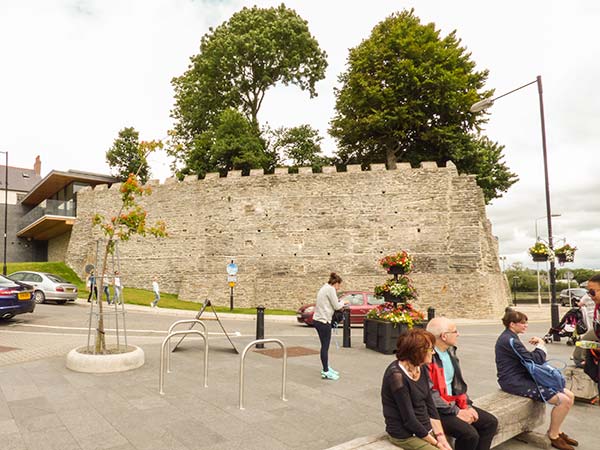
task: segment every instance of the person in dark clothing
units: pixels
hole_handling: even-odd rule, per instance
[[[446,434],[455,438],[455,450],[489,450],[498,425],[498,420],[490,413],[474,406],[467,394],[467,385],[463,379],[459,361],[456,355],[456,345],[459,334],[456,324],[444,317],[437,317],[429,321],[426,329],[436,337],[435,348],[429,368],[429,374],[433,400],[439,414],[442,425]]]
[[[98,292],[95,277],[94,271],[92,270],[89,275],[87,285],[88,285],[89,293],[88,297],[87,302],[91,302],[92,296],[94,295],[97,301],[98,297]]]
[[[524,313],[510,309],[505,314],[502,321],[506,329],[499,337],[495,346],[495,354],[498,382],[502,390],[512,394],[531,398],[536,401],[545,401],[553,406],[549,428],[547,433],[553,447],[563,450],[574,450],[573,446],[577,446],[578,442],[561,431],[561,426],[572,406],[574,401],[574,394],[567,389],[559,392],[544,386],[538,387],[523,364],[519,355],[524,359],[533,361],[539,365],[546,361],[546,350],[543,339],[534,336],[529,340],[530,344],[535,346],[533,351],[529,352],[517,336],[527,331],[528,319]]]
[[[383,411],[388,437],[391,443],[406,450],[451,450],[444,433],[437,411],[433,402],[426,368],[421,366],[431,361],[435,340],[433,334],[421,329],[413,329],[398,337],[396,360],[389,365],[384,373],[381,392]]]

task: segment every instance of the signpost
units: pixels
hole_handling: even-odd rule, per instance
[[[237,280],[238,267],[232,259],[231,261],[227,266],[226,270],[228,275],[227,279],[230,289],[230,310],[233,310],[234,307],[233,290],[236,284]]]
[[[571,295],[571,281],[573,278],[574,274],[570,271],[566,271],[564,274],[565,279],[566,278],[568,285],[568,291],[569,307],[575,306],[573,304],[573,303]]]

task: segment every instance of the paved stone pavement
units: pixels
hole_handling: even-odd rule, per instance
[[[95,375],[77,373],[66,369],[64,356],[67,350],[86,342],[84,331],[0,326],[0,345],[21,349],[0,353],[0,449],[5,450],[54,450],[89,449],[125,450],[323,449],[357,437],[379,433],[383,428],[379,395],[381,375],[393,357],[366,350],[362,344],[362,328],[353,329],[353,348],[337,348],[333,342],[330,353],[331,364],[342,373],[339,382],[320,380],[318,355],[288,358],[287,402],[280,400],[282,360],[252,352],[246,358],[245,410],[238,410],[239,356],[234,354],[215,321],[207,321],[210,337],[208,389],[202,387],[202,340],[188,338],[172,356],[173,373],[166,375],[165,396],[158,393],[159,350],[164,334],[148,332],[130,334],[130,342],[144,348],[147,363],[141,368],[126,373]],[[496,390],[493,344],[501,329],[500,323],[463,320],[459,322],[461,360],[471,395],[476,397]],[[578,403],[566,421],[565,430],[580,439],[580,449],[593,450],[598,448],[593,426],[600,420],[600,408]],[[267,316],[266,336],[281,338],[287,345],[319,349],[315,330],[294,324],[294,318],[271,318]],[[148,329],[165,330],[164,325],[193,313],[185,313],[136,307],[129,307],[132,324],[141,319]],[[234,319],[222,313],[223,322],[228,329],[243,330],[233,339],[240,350],[252,339],[253,322],[250,317]],[[547,329],[547,311],[534,306],[523,308],[531,317],[531,334],[544,334]],[[550,345],[551,356],[567,360],[572,349],[562,343]],[[516,450],[527,448],[523,443],[512,441],[497,448]]]

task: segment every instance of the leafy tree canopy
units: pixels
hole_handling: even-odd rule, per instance
[[[484,112],[470,113],[470,106],[483,97],[490,97],[494,91],[479,92],[484,86],[489,71],[476,71],[474,63],[454,32],[443,38],[433,24],[422,25],[412,10],[394,14],[377,25],[369,38],[350,51],[347,71],[339,76],[341,87],[336,90],[336,112],[331,122],[330,134],[337,139],[339,146],[338,156],[343,162],[367,164],[386,162],[389,168],[395,167],[397,161],[404,161],[416,165],[422,161],[436,161],[440,165],[452,159],[459,171],[475,174],[487,202],[499,196],[518,180],[501,161],[503,147],[479,135],[480,127],[486,121]]]
[[[267,90],[279,82],[285,85],[293,84],[310,93],[311,97],[316,96],[315,83],[324,77],[327,64],[325,52],[321,50],[315,38],[310,34],[307,23],[294,11],[282,4],[275,8],[244,8],[235,14],[226,22],[202,37],[199,53],[191,58],[191,64],[184,74],[171,80],[175,90],[175,106],[171,114],[176,123],[171,136],[174,144],[170,153],[182,161],[186,154],[184,147],[189,146],[214,125],[223,110],[233,108],[241,111],[256,129],[260,129],[257,116]],[[191,161],[189,167],[197,164]]]
[[[126,127],[119,131],[118,136],[114,141],[112,146],[106,153],[106,160],[112,171],[114,176],[118,177],[122,182],[126,181],[131,173],[138,174],[138,178],[142,184],[146,183],[150,175],[149,165],[144,156],[140,152],[139,133],[132,127]]]
[[[323,139],[318,132],[309,125],[304,124],[299,126],[288,128],[282,127],[275,130],[271,133],[271,143],[272,151],[278,156],[278,162],[290,165],[295,168],[300,167],[312,167],[318,171],[325,165],[330,164],[330,159],[321,154],[321,142]]]
[[[201,177],[210,172],[226,172],[230,170],[241,170],[246,174],[253,168],[263,168],[268,170],[274,166],[273,156],[265,150],[265,143],[253,125],[247,120],[245,116],[234,109],[226,109],[220,113],[212,127],[200,134],[195,138],[185,156],[186,165],[178,171],[180,176],[187,174],[197,174]]]

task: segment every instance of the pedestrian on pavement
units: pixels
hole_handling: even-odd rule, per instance
[[[123,303],[122,298],[122,286],[120,278],[120,274],[119,271],[115,271],[114,273],[113,288],[113,302],[116,304],[121,304]]]
[[[433,400],[439,414],[442,425],[446,434],[455,438],[455,450],[489,450],[498,425],[498,420],[490,413],[474,406],[467,393],[467,385],[463,378],[461,368],[456,353],[456,345],[460,334],[455,323],[444,317],[437,317],[429,321],[426,329],[435,336],[435,350],[432,356],[432,361],[429,365],[429,373]]]
[[[98,297],[98,294],[95,277],[94,270],[91,270],[86,284],[89,290],[89,294],[88,297],[87,302],[91,302],[92,296],[93,294],[95,297],[97,301]]]
[[[405,450],[452,450],[446,439],[443,427],[439,419],[439,415],[432,398],[427,368],[424,364],[431,363],[436,338],[426,330],[414,328],[399,336],[397,343],[396,360],[389,365],[384,373],[381,392],[384,417],[389,440],[393,444]]]
[[[563,450],[574,450],[574,446],[578,445],[577,441],[561,431],[561,426],[574,403],[574,394],[566,388],[560,391],[543,386],[538,386],[522,363],[522,359],[540,364],[545,363],[547,351],[543,339],[534,336],[527,341],[536,348],[529,352],[520,340],[518,335],[526,332],[528,325],[528,318],[523,312],[508,309],[502,319],[505,329],[498,338],[495,347],[495,357],[497,370],[498,382],[502,390],[511,394],[527,397],[540,402],[545,401],[553,406],[549,427],[547,433],[553,447]]]
[[[321,377],[324,379],[335,380],[339,380],[339,373],[329,366],[328,357],[328,352],[331,339],[332,327],[331,321],[334,311],[343,309],[344,304],[338,300],[337,293],[342,283],[341,277],[335,273],[332,272],[327,283],[322,286],[318,292],[316,302],[315,310],[313,316],[313,324],[318,334],[321,346],[320,353],[320,357],[322,365]]]
[[[160,299],[160,292],[159,288],[158,279],[155,275],[153,278],[152,287],[152,288],[154,295],[154,299],[151,303],[151,307],[153,308],[157,307],[158,303]]]
[[[103,292],[105,296],[107,304],[111,304],[111,300],[109,288],[109,280],[107,276],[104,276],[103,279]]]
[[[593,312],[590,329],[582,338],[582,340],[586,340],[600,342],[600,274],[597,274],[588,280],[587,289],[588,289],[587,293],[594,302]],[[598,383],[598,389],[600,389],[600,351],[599,347],[594,349],[585,349],[585,355],[584,372],[593,380]]]

